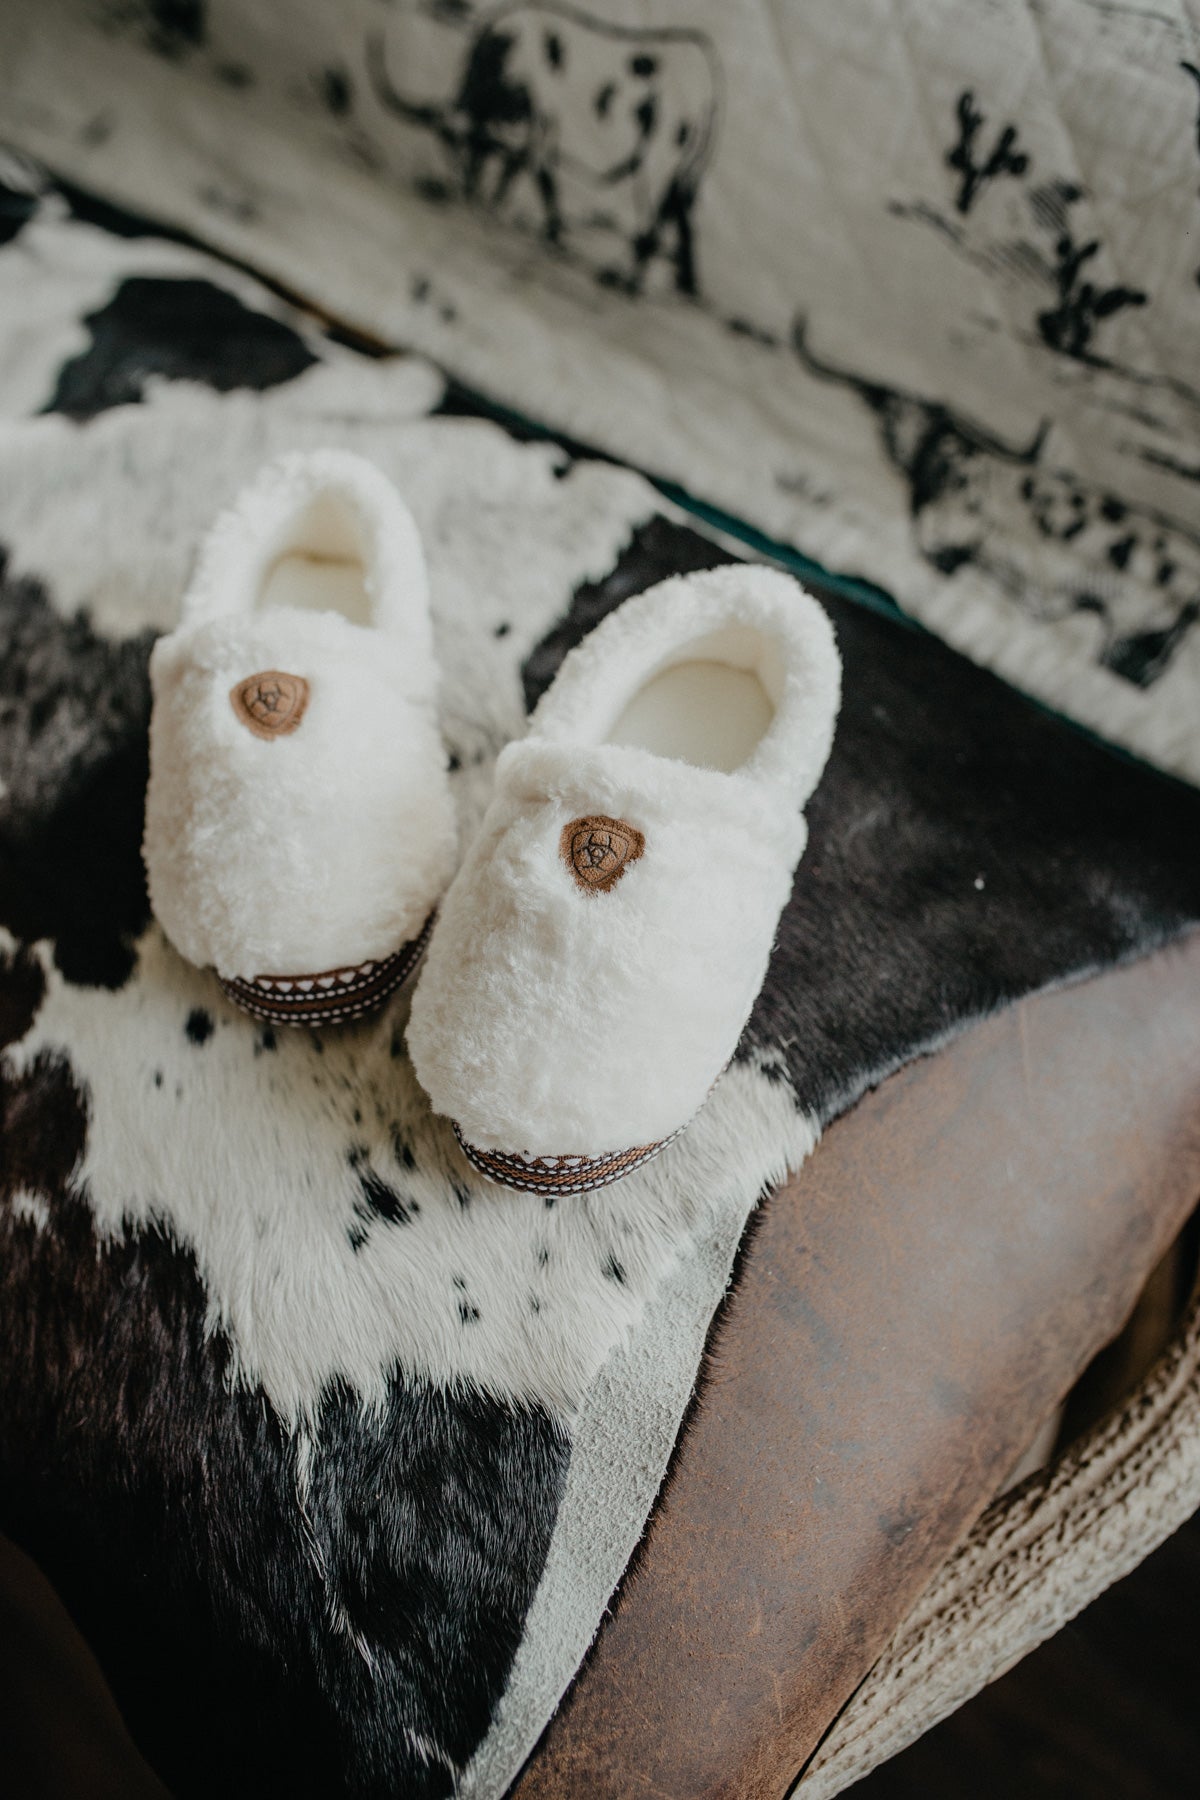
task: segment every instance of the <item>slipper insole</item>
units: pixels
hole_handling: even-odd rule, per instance
[[[609,743],[637,747],[696,765],[729,773],[743,764],[755,749],[772,721],[775,709],[757,674],[713,660],[677,662],[651,679],[633,696],[608,735]]]
[[[365,586],[362,563],[356,559],[328,558],[293,551],[279,558],[265,577],[258,603],[260,609],[275,606],[339,612],[353,625],[371,625],[371,603]]]

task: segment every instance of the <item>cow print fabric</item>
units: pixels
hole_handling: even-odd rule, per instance
[[[444,728],[466,829],[485,799],[491,762],[577,640],[620,601],[666,575],[730,558],[629,471],[512,440],[493,423],[433,413],[441,389],[426,370],[356,357],[243,277],[184,247],[73,217],[59,194],[16,191],[0,272],[31,235],[48,284],[39,348],[7,382],[0,532],[7,538],[0,623],[0,1525],[48,1570],[95,1647],[139,1743],[177,1794],[501,1795],[520,1762],[489,1735],[528,1648],[535,1598],[566,1510],[590,1390],[615,1345],[633,1342],[668,1273],[698,1259],[720,1216],[735,1235],[763,1185],[803,1155],[816,1130],[890,1069],[1022,993],[1148,951],[1200,918],[1200,794],[1100,748],[923,634],[826,595],[845,661],[845,705],[832,760],[810,810],[811,837],[763,992],[735,1062],[699,1121],[649,1171],[577,1203],[503,1195],[478,1182],[416,1093],[403,1051],[403,997],[372,1027],[321,1035],[273,1033],[230,1010],[212,980],[175,959],[149,919],[138,847],[146,772],[147,652],[175,602],[195,533],[243,472],[277,444],[345,440],[373,454],[405,484],[428,536],[446,681]],[[720,1277],[684,1322],[698,1355]],[[526,1748],[554,1705],[549,1689],[527,1701]],[[629,1462],[670,1451],[632,1434]]]

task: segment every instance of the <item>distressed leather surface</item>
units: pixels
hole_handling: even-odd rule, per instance
[[[706,1370],[665,1491],[592,1655],[513,1792],[517,1800],[779,1800],[932,1574],[994,1495],[1037,1422],[1052,1410],[1096,1351],[1119,1330],[1148,1274],[1200,1195],[1200,934],[1141,962],[1060,991],[1029,998],[890,1078],[834,1125],[801,1173],[766,1203],[711,1343]]]

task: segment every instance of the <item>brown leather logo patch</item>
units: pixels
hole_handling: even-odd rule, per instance
[[[299,726],[309,699],[309,684],[303,677],[277,670],[255,673],[235,686],[229,696],[236,716],[255,736],[269,739],[289,734]]]
[[[578,886],[585,892],[604,892],[612,888],[622,876],[626,868],[643,854],[646,839],[639,830],[622,820],[604,816],[588,816],[573,820],[565,826],[560,839],[560,853]]]

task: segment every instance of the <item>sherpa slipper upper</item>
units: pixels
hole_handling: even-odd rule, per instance
[[[144,851],[153,910],[177,949],[197,965],[214,965],[230,997],[261,1017],[285,1023],[329,1023],[358,1016],[379,1003],[418,959],[434,908],[454,869],[455,820],[435,710],[436,678],[424,558],[413,518],[379,469],[347,451],[323,450],[286,456],[268,465],[213,527],[201,551],[177,629],[156,644],[150,662],[153,702]]]
[[[699,1109],[735,1049],[763,980],[777,925],[807,833],[801,809],[820,776],[830,748],[839,700],[840,662],[827,615],[793,579],[772,569],[740,565],[668,580],[617,609],[571,653],[534,714],[527,736],[498,758],[493,796],[478,834],[443,902],[413,1004],[408,1039],[415,1069],[436,1110],[451,1117],[470,1161],[497,1181],[538,1191],[579,1192],[626,1173],[660,1149]]]

